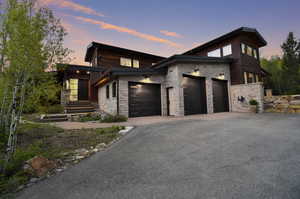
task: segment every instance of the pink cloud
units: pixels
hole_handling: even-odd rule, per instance
[[[88,23],[101,26],[100,27],[100,28],[105,29],[114,30],[120,32],[129,34],[143,39],[151,41],[165,44],[178,48],[182,48],[182,46],[181,45],[171,41],[151,35],[139,32],[135,30],[124,27],[119,26],[111,24],[101,21],[83,17],[78,16],[74,16],[76,19],[86,23]]]
[[[182,38],[183,36],[175,32],[171,32],[166,30],[162,30],[159,32],[167,36],[173,37]]]
[[[62,8],[67,8],[72,10],[77,11],[88,14],[97,16],[104,17],[104,15],[103,14],[92,9],[79,4],[73,2],[69,0],[39,0],[39,3],[42,5],[53,5]]]

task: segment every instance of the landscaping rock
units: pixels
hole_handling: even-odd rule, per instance
[[[81,156],[85,156],[89,154],[89,151],[87,149],[81,148],[83,149],[78,149],[74,151],[75,153]]]
[[[101,143],[96,146],[97,149],[101,149],[106,147],[106,144],[105,143]]]
[[[37,156],[27,161],[26,162],[23,168],[25,172],[32,174],[30,175],[41,177],[47,174],[48,172],[57,167],[57,165],[54,161],[48,160],[48,159],[41,156]]]

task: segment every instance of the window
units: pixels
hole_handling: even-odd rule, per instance
[[[109,85],[107,85],[106,88],[106,98],[109,99],[110,92],[109,91]]]
[[[123,66],[131,67],[132,66],[132,62],[131,59],[121,57],[120,60],[120,65]]]
[[[232,48],[231,43],[230,45],[224,46],[223,49],[223,56],[227,56],[232,54]]]
[[[211,57],[221,57],[221,49],[218,49],[208,52],[208,56]]]
[[[257,60],[258,58],[258,56],[257,49],[253,49],[253,55]]]
[[[116,97],[117,90],[116,83],[117,82],[113,82],[112,87],[112,97]]]
[[[243,54],[246,54],[246,46],[243,42],[241,45],[241,49]]]
[[[252,56],[254,55],[251,53],[253,53],[253,49],[249,46],[247,46],[247,55]]]
[[[248,83],[247,79],[248,81],[247,72],[244,72],[244,84],[247,84]]]
[[[77,101],[78,99],[78,79],[70,79],[70,101]]]
[[[248,73],[248,78],[247,82],[250,83],[254,83],[255,82],[254,75],[253,73]]]
[[[133,67],[135,68],[139,68],[139,60],[133,60]]]

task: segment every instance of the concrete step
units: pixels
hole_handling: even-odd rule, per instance
[[[55,114],[51,115],[46,115],[39,121],[44,122],[57,122],[68,121],[68,116],[65,114]]]
[[[66,109],[66,113],[69,113],[67,114],[72,113],[86,113],[95,112],[95,109],[94,108],[86,109],[78,109],[75,108],[71,109]]]

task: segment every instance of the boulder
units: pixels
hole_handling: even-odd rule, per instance
[[[290,100],[290,105],[300,105],[300,100],[292,100],[291,102]]]
[[[57,167],[56,162],[47,159],[47,158],[40,156],[35,156],[35,157],[27,161],[26,162],[23,168],[25,172],[26,172],[34,176],[36,176],[41,177],[46,175],[47,173]]]

